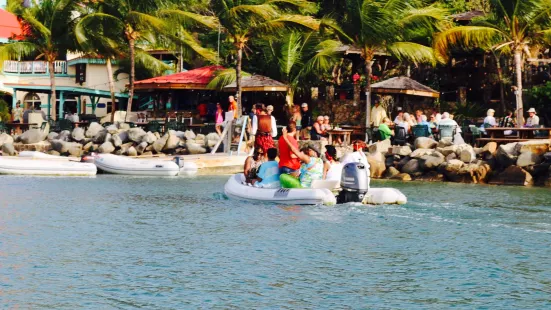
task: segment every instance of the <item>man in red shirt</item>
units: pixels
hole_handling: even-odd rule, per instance
[[[300,161],[297,156],[293,154],[282,136],[278,139],[279,155],[279,164],[280,172],[286,174],[294,174],[298,172],[301,165]],[[292,145],[298,149],[298,143],[295,138],[296,132],[297,134],[295,121],[290,121],[287,127],[288,134],[287,135],[289,141]]]

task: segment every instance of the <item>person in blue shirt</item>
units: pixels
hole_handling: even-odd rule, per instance
[[[280,174],[278,163],[275,159],[276,159],[277,155],[277,148],[268,148],[267,153],[268,161],[262,164],[259,169],[257,175],[257,179],[253,181],[254,186],[259,187],[272,188],[276,188],[280,186],[279,180]]]

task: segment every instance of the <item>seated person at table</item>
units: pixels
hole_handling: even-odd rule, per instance
[[[441,119],[438,123],[437,128],[439,129],[440,126],[455,126],[456,130],[456,132],[460,133],[461,132],[461,128],[458,125],[456,121],[450,118],[450,114],[447,112],[443,112],[445,113],[442,113]]]
[[[287,131],[284,127],[283,132],[284,141],[301,162],[300,175],[298,179],[295,177],[288,174],[281,174],[280,178],[281,186],[284,188],[309,188],[314,180],[322,180],[323,176],[323,171],[324,165],[322,161],[319,157],[320,154],[314,145],[309,145],[300,150],[293,146],[290,142],[287,135]]]
[[[313,124],[311,132],[311,140],[323,140],[327,138],[329,136],[324,128],[324,117],[322,116],[318,116],[316,122]]]
[[[503,119],[500,122],[498,127],[513,128],[515,127],[515,122],[513,118],[513,113],[511,110],[507,110]],[[504,135],[511,135],[513,134],[513,130],[505,130],[504,133]]]
[[[531,108],[528,110],[529,118],[526,120],[525,127],[539,127],[539,118],[536,114],[536,110],[534,108]]]
[[[480,129],[482,132],[486,133],[485,128],[493,127],[497,127],[497,122],[494,116],[495,114],[495,110],[493,109],[488,109],[487,111],[487,115],[483,122],[483,123]]]
[[[301,163],[297,156],[293,154],[284,139],[282,134],[278,141],[279,153],[279,164],[280,172],[286,174],[292,174],[298,176],[299,171]],[[298,135],[298,131],[295,122],[291,120],[287,127],[287,138],[294,147],[298,149],[298,143],[296,139]]]
[[[378,132],[379,132],[381,140],[383,140],[390,139],[391,136],[394,136],[394,131],[389,128],[390,122],[390,120],[386,117],[385,116],[382,120],[382,121],[378,128]]]
[[[267,159],[269,160],[263,163],[258,170],[257,174],[257,178],[252,180],[252,184],[257,187],[270,188],[276,188],[280,187],[279,179],[280,175],[280,171],[276,160],[277,154],[277,149],[273,148],[269,148],[267,151]]]

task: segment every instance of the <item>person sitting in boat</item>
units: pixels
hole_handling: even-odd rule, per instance
[[[244,174],[246,179],[246,183],[251,183],[252,181],[253,180],[257,178],[257,173],[258,169],[263,162],[264,157],[264,153],[262,149],[261,148],[257,148],[253,153],[253,155],[246,158],[244,166]]]
[[[283,130],[283,137],[285,142],[294,155],[295,154],[301,162],[300,174],[298,179],[292,175],[286,174],[282,174],[280,177],[281,186],[284,188],[309,188],[314,180],[322,180],[323,176],[323,168],[324,166],[322,161],[319,157],[320,153],[314,145],[309,145],[300,150],[291,144],[285,127]]]
[[[258,170],[257,177],[256,179],[252,180],[252,184],[257,187],[270,188],[276,188],[280,187],[279,176],[280,178],[280,173],[277,160],[276,159],[278,152],[276,148],[270,148],[267,152],[267,161],[262,164]]]
[[[323,179],[327,180],[336,181],[340,181],[342,172],[342,164],[338,161],[336,148],[332,145],[326,145],[325,159],[324,166]]]
[[[298,176],[301,163],[297,156],[292,153],[292,152],[285,142],[285,141],[282,135],[278,140],[279,154],[279,163],[280,173],[289,174],[296,176]],[[296,138],[298,135],[298,129],[295,122],[291,120],[287,127],[287,138],[294,147],[298,149],[298,142]]]

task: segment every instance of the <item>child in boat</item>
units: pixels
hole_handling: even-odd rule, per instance
[[[252,156],[248,156],[246,159],[244,166],[244,174],[246,179],[246,183],[251,183],[252,180],[257,178],[257,175],[258,169],[263,162],[264,158],[264,154],[263,149],[259,148],[254,150],[254,152]]]
[[[252,185],[253,183],[256,187],[271,188],[276,188],[280,187],[280,181],[279,183],[280,173],[277,160],[276,159],[278,153],[276,148],[269,148],[267,151],[267,156],[268,160],[262,164],[258,170],[257,177],[256,179],[252,180]]]
[[[290,174],[282,174],[280,177],[280,181],[283,188],[309,188],[314,180],[321,180],[323,177],[323,162],[319,157],[320,153],[313,145],[309,145],[301,150],[292,145],[288,137],[286,128],[283,128],[283,136],[285,142],[293,154],[295,154],[301,162],[300,175],[298,179]]]

